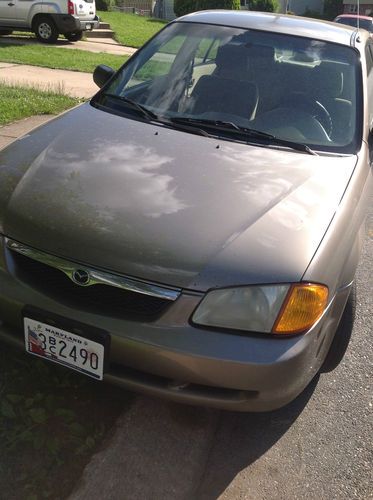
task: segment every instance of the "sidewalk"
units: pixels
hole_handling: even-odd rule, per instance
[[[130,47],[123,46],[111,38],[102,38],[98,39],[92,39],[75,42],[70,42],[66,40],[60,39],[54,44],[47,45],[51,47],[69,49],[78,49],[98,53],[102,52],[117,55],[132,55],[137,49]],[[12,36],[4,36],[0,37],[0,48],[1,44],[24,45],[42,45],[36,39],[29,35],[20,35],[16,36],[10,35]]]
[[[37,126],[41,125],[54,118],[54,115],[40,115],[23,119],[4,126],[0,126],[0,151],[6,146],[18,138],[28,133]]]
[[[92,74],[73,71],[54,69],[10,63],[6,63],[0,62],[0,83],[4,83],[22,86],[30,86],[38,88],[42,90],[48,90],[52,89],[63,92],[73,97],[84,98],[89,98],[99,90],[93,80]]]
[[[0,84],[5,83],[15,85],[35,87],[41,89],[62,91],[69,96],[88,99],[98,91],[98,88],[94,82],[91,73],[86,73],[54,69],[0,62]],[[17,138],[27,133],[32,129],[54,117],[50,115],[42,115],[23,119],[5,126],[0,126],[0,150],[12,142]]]

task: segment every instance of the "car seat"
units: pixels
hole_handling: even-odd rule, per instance
[[[258,93],[257,86],[252,82],[248,80],[248,50],[245,45],[233,44],[226,44],[218,49],[216,59],[216,69],[213,75],[202,75],[195,86],[191,95],[193,102],[193,114],[199,115],[206,113],[212,113],[217,114],[216,119],[219,119],[217,115],[222,114],[220,119],[224,120],[224,115],[235,115],[250,120],[254,118],[258,102]]]

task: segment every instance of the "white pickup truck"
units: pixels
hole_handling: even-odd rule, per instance
[[[47,43],[54,43],[57,39],[59,34],[63,34],[68,41],[79,41],[82,37],[83,31],[92,29],[98,27],[99,23],[99,19],[96,14],[95,0],[0,0],[0,35],[6,35],[11,34],[13,30],[20,31],[33,31],[38,39],[42,42]]]

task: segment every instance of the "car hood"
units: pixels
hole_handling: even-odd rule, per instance
[[[334,215],[356,163],[356,157],[313,156],[289,150],[259,147],[191,134],[110,114],[85,104],[61,116],[14,143],[0,153],[0,231],[9,237],[36,248],[74,261],[151,281],[189,289],[204,290],[213,287],[248,283],[297,281],[301,279]]]

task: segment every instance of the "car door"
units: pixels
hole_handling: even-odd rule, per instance
[[[17,8],[16,4],[17,0],[0,0],[0,26],[15,26],[17,21],[16,16]]]
[[[33,8],[34,4],[38,4],[39,12],[40,10],[40,4],[43,3],[39,0],[11,0],[17,3],[16,26],[27,27],[30,19],[30,13]]]

